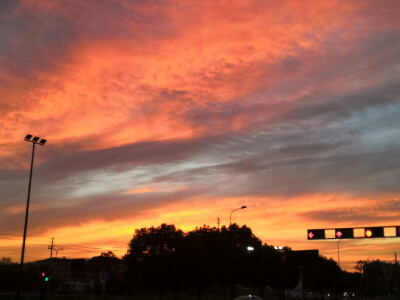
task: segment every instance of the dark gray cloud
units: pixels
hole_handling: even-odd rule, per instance
[[[39,86],[58,83],[48,82],[46,78],[40,75],[44,73],[57,74],[66,66],[75,65],[76,50],[82,50],[75,45],[80,47],[103,40],[109,40],[111,46],[115,40],[124,40],[140,49],[155,39],[165,36],[172,36],[178,33],[168,13],[169,2],[150,1],[130,3],[123,1],[91,1],[77,2],[53,1],[49,3],[18,1],[8,1],[3,1],[0,13],[0,51],[2,75],[0,77],[1,96],[13,99],[13,102],[8,104],[9,108],[3,106],[0,111],[12,111],[24,106],[28,109],[36,104],[29,96],[23,93]],[[29,102],[20,98],[30,98]],[[18,97],[14,96],[18,89]]]
[[[7,90],[15,87],[15,82],[23,79],[31,81],[32,86],[40,83],[37,80],[37,73],[46,69],[54,72],[59,67],[67,62],[67,54],[71,49],[73,40],[75,35],[73,29],[70,25],[73,20],[69,21],[62,16],[56,13],[47,12],[39,9],[24,12],[22,19],[19,11],[20,7],[16,2],[2,12],[0,27],[2,28],[0,37],[2,46],[0,49],[0,56],[8,58],[2,61],[2,75],[0,84]]]
[[[120,147],[91,151],[83,151],[64,155],[52,154],[49,146],[40,152],[49,151],[52,158],[35,166],[33,192],[34,201],[40,208],[32,213],[32,222],[40,232],[40,216],[44,214],[49,217],[44,224],[74,224],[95,219],[109,220],[127,217],[133,212],[175,201],[189,201],[204,197],[273,196],[288,197],[318,193],[333,194],[341,193],[367,196],[371,197],[397,192],[400,175],[400,166],[398,158],[400,151],[399,135],[400,129],[397,125],[397,118],[400,108],[399,104],[389,104],[385,101],[380,105],[375,104],[360,110],[349,110],[346,114],[332,110],[325,112],[332,117],[321,118],[321,114],[311,114],[305,119],[284,119],[279,123],[268,124],[264,129],[245,133],[241,132],[196,139],[137,143]],[[3,207],[25,203],[28,173],[24,170],[12,171],[4,169],[2,173],[1,191],[4,198]],[[176,185],[188,188],[186,192],[178,191],[137,195],[123,195],[126,190],[152,185]],[[3,219],[7,225],[10,218],[22,218],[22,214],[10,215],[4,210]],[[53,203],[66,202],[65,207],[52,206]],[[9,229],[17,230],[14,224]],[[340,117],[334,118],[337,113]]]
[[[384,101],[381,106],[374,105],[364,110],[351,110],[344,114],[330,109],[331,118],[322,118],[320,113],[310,114],[307,118],[294,120],[292,116],[287,121],[283,120],[280,124],[269,124],[262,130],[246,133],[219,135],[206,138],[139,143],[108,149],[73,153],[68,155],[60,155],[47,148],[38,150],[49,152],[49,156],[53,158],[35,166],[35,190],[41,197],[40,203],[55,198],[82,197],[78,194],[74,196],[64,190],[81,190],[86,186],[91,192],[95,192],[97,183],[99,191],[106,180],[111,180],[110,184],[115,186],[115,194],[108,194],[119,198],[118,193],[128,188],[122,182],[129,179],[133,187],[143,184],[177,183],[193,188],[192,197],[200,197],[206,195],[267,195],[292,196],[298,194],[323,193],[372,193],[377,194],[397,191],[400,169],[397,158],[400,151],[399,135],[400,129],[397,125],[397,118],[400,107],[398,104],[388,104]],[[3,195],[10,197],[4,204],[17,200],[23,202],[28,172],[20,170],[15,172],[5,169],[2,173]],[[209,189],[195,188],[208,185]],[[126,175],[118,177],[119,172]],[[220,188],[220,182],[226,183]],[[340,117],[334,118],[337,113]],[[9,190],[10,185],[15,187]]]
[[[378,224],[384,221],[389,225],[397,225],[400,217],[400,200],[396,198],[376,203],[367,203],[363,206],[340,208],[332,210],[316,210],[300,214],[306,219],[311,222],[320,221],[327,223],[325,224],[334,223],[361,224],[364,226],[369,226]]]

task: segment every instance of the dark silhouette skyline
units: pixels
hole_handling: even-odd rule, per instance
[[[26,264],[22,292],[39,293],[44,300],[47,294],[55,296],[72,294],[76,295],[109,296],[123,295],[127,297],[157,297],[161,299],[172,295],[202,299],[213,297],[220,299],[234,299],[244,291],[248,294],[257,295],[264,299],[285,299],[285,295],[323,297],[329,295],[341,297],[346,294],[356,299],[375,296],[397,298],[400,294],[400,280],[399,265],[377,261],[358,261],[352,272],[343,271],[334,260],[319,255],[317,250],[294,251],[288,247],[278,249],[264,243],[246,226],[239,226],[235,223],[227,227],[218,228],[205,225],[189,232],[184,232],[172,224],[162,224],[156,227],[136,229],[125,256],[119,259],[111,250],[88,259],[53,258]],[[0,262],[0,291],[6,294],[17,287],[16,283],[18,264],[4,258]]]

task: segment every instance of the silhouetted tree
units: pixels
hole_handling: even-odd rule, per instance
[[[214,228],[204,226],[188,233],[184,238],[177,252],[178,256],[178,263],[181,274],[181,281],[184,286],[193,286],[197,288],[197,295],[199,300],[201,298],[201,294],[204,288],[213,284],[216,278],[217,265],[213,265],[213,262],[217,262],[213,257],[213,245],[208,242],[217,237],[218,231]]]
[[[272,268],[268,274],[269,278],[270,286],[275,290],[279,291],[279,299],[285,299],[285,292],[287,289],[291,289],[295,288],[299,281],[300,277],[299,266],[297,265],[288,264],[285,259],[287,253],[291,251],[291,248],[286,248],[281,252],[276,252],[272,254]]]
[[[13,263],[10,257],[3,257],[0,261],[0,290],[2,291],[6,291],[15,290],[17,287],[17,282],[19,266],[17,263]]]
[[[94,279],[94,294],[112,294],[120,292],[122,288],[123,276],[123,268],[122,261],[111,251],[106,252],[102,252],[100,256],[96,256],[90,259],[87,263],[87,269],[92,275]]]
[[[274,277],[277,272],[282,259],[282,254],[278,252],[271,246],[264,244],[261,248],[257,249],[254,253],[256,260],[255,265],[252,265],[253,272],[249,273],[251,274],[250,278],[252,282],[259,290],[259,295],[262,299],[264,296],[263,292],[266,287],[273,285],[273,281]]]
[[[254,277],[255,273],[259,271],[259,268],[255,267],[254,263],[256,260],[254,256],[247,249],[248,246],[253,246],[255,253],[261,248],[262,244],[260,239],[255,236],[250,228],[245,225],[239,227],[235,222],[228,227],[222,226],[221,231],[222,239],[225,243],[224,248],[226,250],[225,254],[227,259],[229,284],[231,288],[231,296],[235,298],[236,288],[235,290],[236,284],[244,284],[249,282],[249,277]],[[249,263],[253,260],[253,264]]]
[[[375,260],[373,261],[358,261],[355,269],[362,274],[363,282],[363,292],[366,297],[385,297],[389,295],[396,296],[400,296],[400,280],[399,267],[398,263],[393,264],[384,262],[379,260]]]
[[[302,273],[303,277],[303,282],[305,290],[310,290],[319,292],[322,300],[325,292],[337,295],[344,290],[343,279],[343,272],[337,264],[333,259],[327,259],[326,257],[320,256],[316,265],[304,268]]]
[[[127,266],[129,285],[137,288],[140,286],[150,288],[157,287],[161,296],[165,290],[175,290],[179,284],[179,270],[177,270],[177,257],[176,253],[178,246],[182,243],[183,233],[181,230],[177,230],[174,225],[163,224],[158,227],[143,228],[135,231],[133,238],[129,244],[128,252],[124,258]]]
[[[185,235],[173,225],[163,224],[159,227],[144,228],[135,231],[135,234],[129,245],[128,252],[124,259],[127,267],[127,273],[130,285],[140,286],[149,288],[157,287],[161,293],[168,289],[176,290],[182,287],[196,286],[198,293],[198,299],[205,287],[220,283],[224,286],[231,286],[233,295],[235,285],[239,283],[256,286],[261,270],[259,264],[261,255],[257,252],[262,248],[261,242],[252,232],[250,228],[233,224],[228,228],[223,226],[221,230],[207,226],[197,228]],[[255,248],[254,254],[247,251],[247,245]]]
[[[161,296],[167,291],[174,292],[180,289],[197,288],[198,300],[206,287],[222,285],[225,299],[226,287],[230,287],[232,299],[235,295],[235,286],[240,285],[259,289],[261,297],[266,286],[279,291],[280,298],[284,298],[285,290],[292,289],[299,283],[301,263],[294,263],[292,258],[290,263],[288,257],[296,257],[290,248],[285,248],[281,251],[277,251],[266,244],[262,245],[261,240],[254,235],[249,227],[235,224],[219,229],[210,227],[205,225],[185,234],[173,225],[162,224],[158,227],[143,228],[136,231],[129,245],[128,251],[123,260],[126,268],[126,285],[131,291],[152,290],[158,290]],[[343,272],[333,260],[321,256],[315,258],[315,265],[303,266],[303,288],[312,291],[318,291],[322,298],[326,292],[338,295],[344,291],[356,291],[360,286],[360,275],[352,273]],[[113,259],[112,253],[104,253],[96,259]],[[249,251],[247,246],[252,246],[255,250]]]

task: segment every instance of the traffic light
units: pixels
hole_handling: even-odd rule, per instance
[[[365,238],[383,238],[385,237],[384,232],[384,227],[369,227],[364,229],[364,234]]]
[[[40,275],[41,280],[40,285],[40,295],[39,299],[41,300],[45,300],[47,297],[49,285],[49,281],[50,277],[49,273],[45,272],[41,272],[41,277]]]
[[[307,229],[307,240],[334,239],[352,239],[375,238],[396,238],[400,237],[400,226],[376,226],[374,227],[362,227],[344,228],[340,228],[332,229],[334,228],[316,229]],[[394,234],[393,229],[396,229]]]
[[[354,237],[354,229],[352,228],[342,228],[340,229],[335,229],[335,239],[353,239]]]
[[[46,283],[49,281],[49,277],[50,278],[48,273],[44,272],[42,272],[41,275],[41,280],[42,282]]]
[[[325,239],[325,229],[311,229],[307,230],[307,236],[308,240],[314,240],[321,239]]]

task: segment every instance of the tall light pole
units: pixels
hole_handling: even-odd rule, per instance
[[[247,206],[242,206],[242,207],[232,210],[230,214],[230,220],[229,225],[233,224],[232,223],[231,221],[232,213],[235,211],[247,208]]]
[[[234,249],[230,248],[229,248],[231,253],[230,254],[231,258],[230,259],[230,265],[229,274],[231,283],[230,286],[230,294],[229,299],[233,299],[235,294],[235,283],[233,275],[234,273],[234,265],[233,261]],[[232,220],[231,220],[233,212],[239,210],[247,208],[247,206],[242,206],[239,208],[237,208],[231,211],[229,221],[229,227],[230,231],[231,229]],[[237,232],[234,233],[236,234],[232,237],[233,239],[232,241],[234,245],[237,238]],[[252,251],[250,250],[248,249],[248,251]]]
[[[43,146],[48,141],[45,139],[41,139],[40,137],[34,136],[30,134],[26,134],[25,141],[32,143],[33,147],[32,148],[32,153],[30,171],[28,190],[27,202],[26,209],[25,217],[24,230],[21,257],[18,285],[17,296],[17,300],[19,300],[20,296],[22,277],[24,258],[26,237],[27,227],[29,208],[31,185],[33,168],[34,156],[35,148],[36,144]]]

